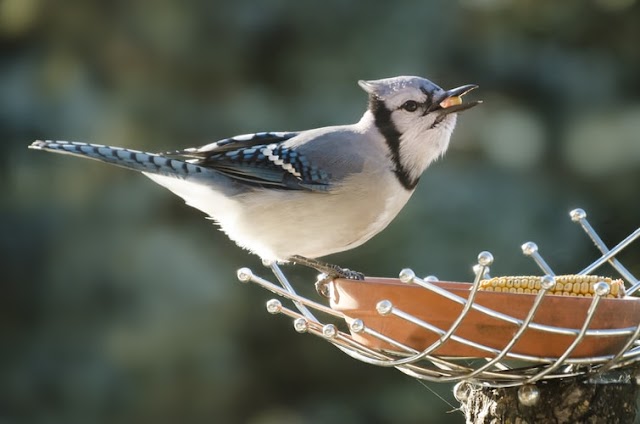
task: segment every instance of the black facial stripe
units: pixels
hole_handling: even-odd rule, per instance
[[[369,107],[374,117],[375,124],[383,136],[389,149],[394,166],[394,172],[398,180],[403,187],[408,190],[413,190],[419,181],[419,177],[412,179],[408,172],[403,166],[400,160],[400,140],[401,134],[395,126],[391,118],[391,112],[386,106],[382,100],[374,96],[370,96]]]
[[[420,87],[420,90],[425,94],[427,98],[425,102],[424,103],[425,107],[424,108],[423,116],[435,110],[440,108],[440,107],[439,103],[435,103],[434,100],[433,93],[431,93],[424,88],[425,87]]]
[[[423,87],[420,87],[420,90],[424,93],[426,97],[425,104],[427,105],[431,105],[433,102],[433,98],[432,94]]]

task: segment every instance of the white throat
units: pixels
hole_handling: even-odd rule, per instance
[[[429,129],[419,125],[412,127],[404,132],[401,137],[400,148],[400,163],[413,179],[419,178],[429,165],[434,161],[443,156],[448,148],[451,135],[456,123],[457,118],[455,114],[451,114],[446,117],[434,128]]]

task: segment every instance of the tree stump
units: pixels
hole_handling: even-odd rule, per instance
[[[456,386],[456,397],[461,403],[461,408],[465,415],[467,423],[517,423],[521,424],[530,423],[633,423],[636,416],[636,401],[638,393],[638,385],[635,377],[639,368],[626,368],[623,374],[618,371],[613,379],[606,380],[607,376],[595,381],[578,378],[548,380],[527,386],[504,388],[494,388],[477,386],[467,382],[463,382]]]

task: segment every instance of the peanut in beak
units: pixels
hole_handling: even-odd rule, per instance
[[[440,106],[444,109],[445,109],[449,107],[462,104],[462,100],[461,96],[453,96],[447,98],[441,102],[440,101]]]

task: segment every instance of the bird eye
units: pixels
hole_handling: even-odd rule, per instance
[[[409,112],[413,112],[417,110],[418,106],[418,104],[416,101],[410,100],[408,101],[407,101],[400,107],[403,109]]]

